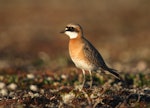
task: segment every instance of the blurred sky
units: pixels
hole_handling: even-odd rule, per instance
[[[0,0],[0,52],[1,52],[0,56],[5,56],[5,54],[15,54],[15,53],[32,55],[42,51],[47,53],[51,56],[60,55],[60,51],[64,55],[68,53],[67,48],[68,38],[64,35],[58,33],[69,23],[77,23],[81,24],[84,30],[86,36],[96,47],[102,51],[106,58],[109,58],[110,54],[113,57],[125,57],[121,55],[126,55],[126,52],[131,52],[132,56],[136,52],[141,59],[149,58],[148,57],[150,53],[149,49],[150,43],[150,1],[148,0],[93,0],[83,0],[79,1],[75,0]]]

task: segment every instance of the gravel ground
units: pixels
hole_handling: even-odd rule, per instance
[[[49,71],[44,71],[46,72],[39,71],[32,73],[23,72],[11,73],[6,73],[0,76],[0,107],[3,108],[29,108],[27,107],[36,108],[47,108],[51,107],[60,108],[84,108],[82,107],[89,108],[115,108],[113,107],[120,108],[126,108],[133,107],[137,108],[141,107],[146,108],[150,107],[150,86],[149,88],[150,80],[150,73],[144,74],[138,73],[134,74],[130,74],[120,73],[124,78],[125,82],[122,82],[109,76],[96,74],[97,73],[93,74],[94,83],[92,88],[90,89],[88,85],[89,80],[89,76],[87,74],[87,81],[85,85],[84,89],[81,89],[82,75],[78,70],[68,68],[62,71],[53,72]]]

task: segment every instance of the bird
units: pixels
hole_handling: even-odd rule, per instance
[[[118,79],[122,79],[120,75],[118,74],[117,70],[111,68],[107,66],[103,58],[96,48],[85,38],[81,25],[73,23],[71,23],[67,25],[64,30],[59,33],[62,33],[68,36],[69,36],[69,54],[76,67],[81,69],[83,73],[83,80],[82,87],[83,89],[86,80],[85,75],[85,71],[88,71],[90,75],[90,89],[92,86],[93,81],[92,76],[92,72],[105,72],[105,71],[112,75]]]

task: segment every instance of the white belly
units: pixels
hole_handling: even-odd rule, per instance
[[[72,60],[76,66],[77,67],[81,69],[83,69],[88,71],[91,70],[89,71],[93,70],[93,66],[89,64],[82,60],[76,59],[72,59]]]

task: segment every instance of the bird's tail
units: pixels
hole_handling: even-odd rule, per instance
[[[110,74],[114,76],[116,78],[120,80],[123,80],[121,76],[118,74],[117,70],[107,67],[103,69],[107,70],[106,71],[110,72]]]

